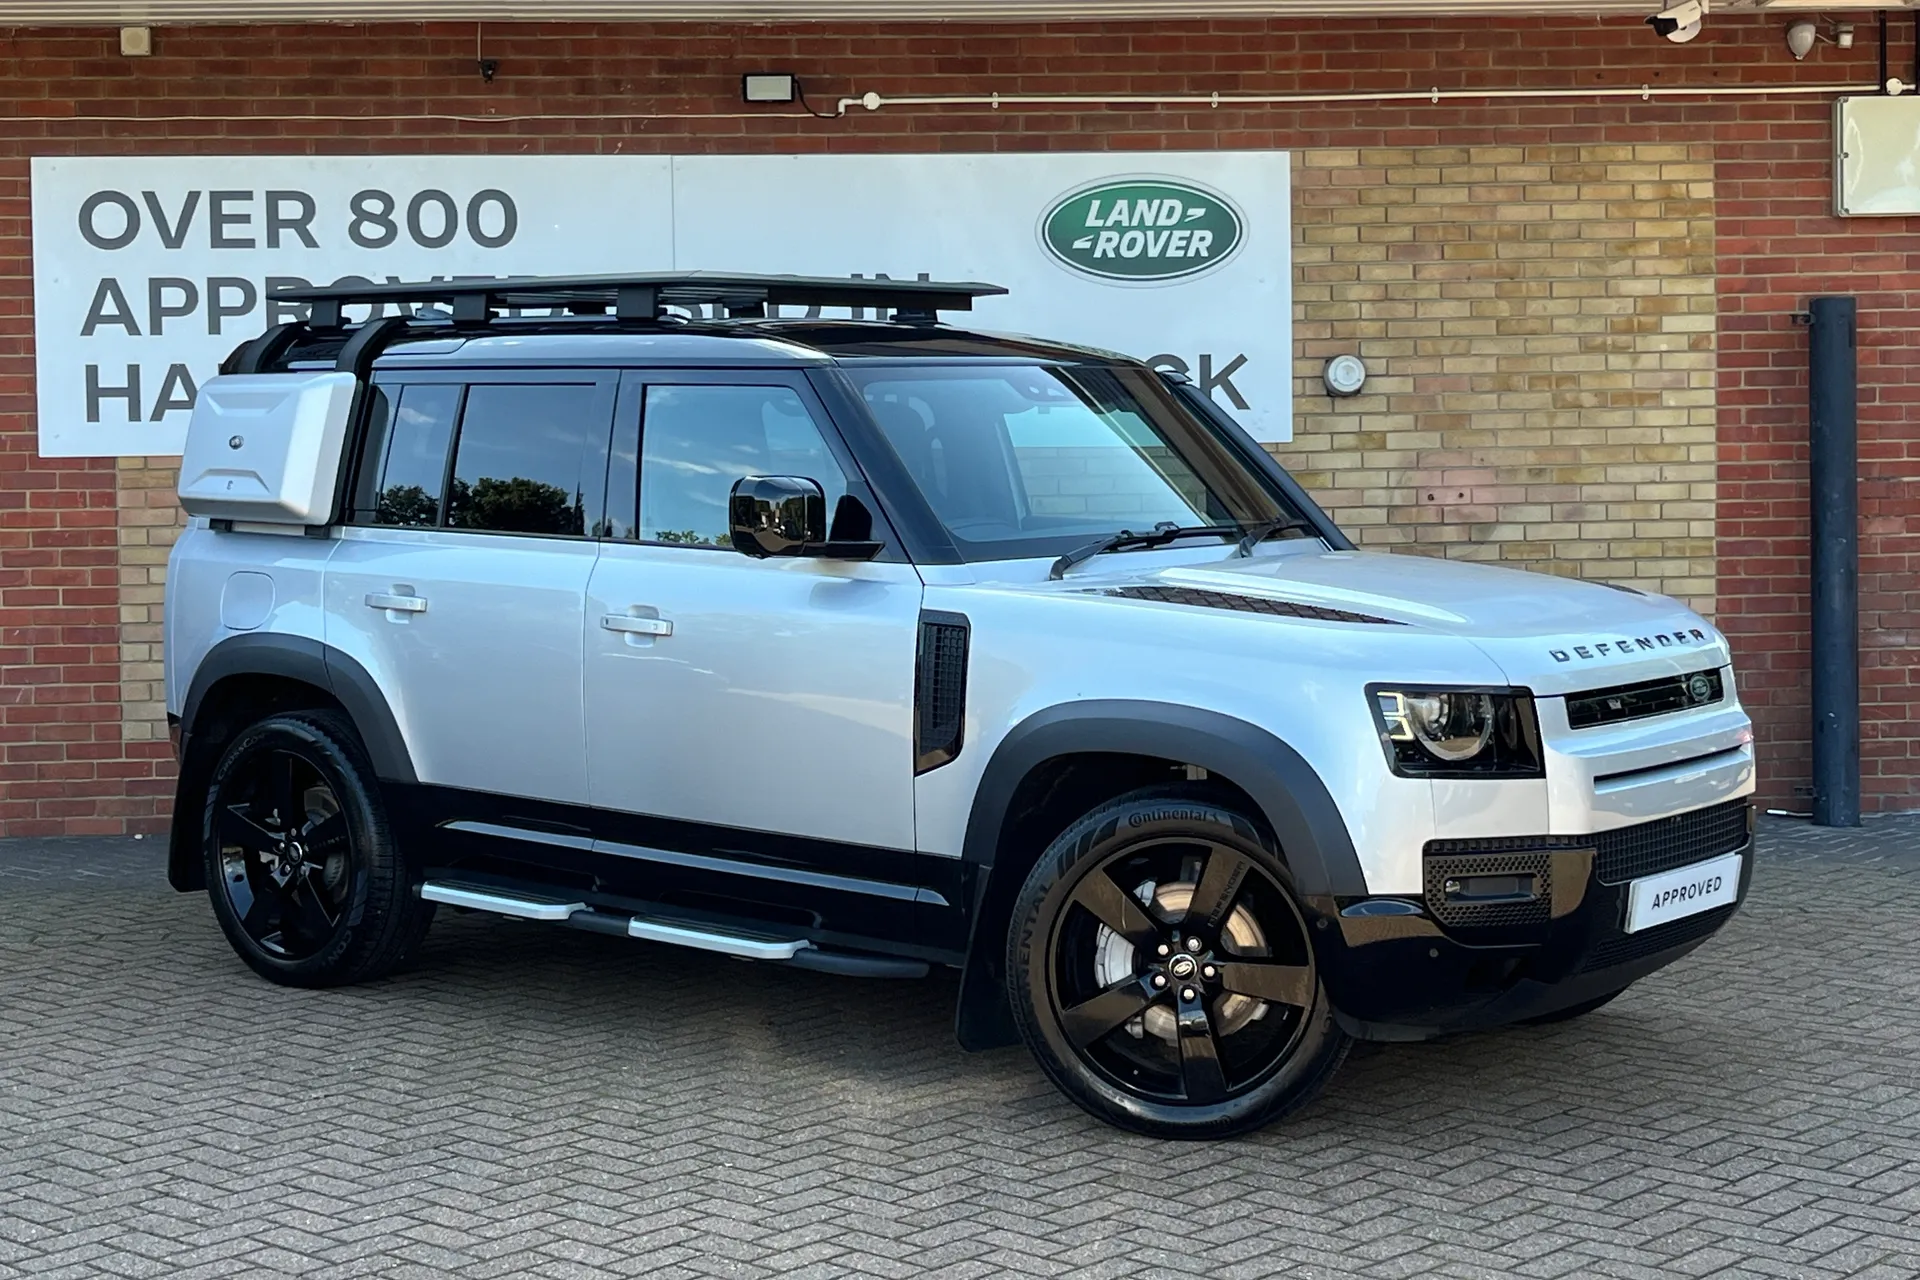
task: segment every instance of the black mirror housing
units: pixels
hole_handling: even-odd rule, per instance
[[[755,558],[805,555],[809,547],[827,542],[827,512],[822,486],[810,478],[785,476],[747,476],[734,483],[729,497],[729,523],[733,548]]]
[[[873,519],[859,500],[843,495],[834,519],[838,540],[830,540],[824,492],[819,482],[802,476],[747,476],[733,484],[729,500],[730,542],[735,549],[754,558],[783,557],[871,560],[884,549],[883,542],[869,540]]]

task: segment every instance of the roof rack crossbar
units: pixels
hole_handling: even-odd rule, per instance
[[[717,306],[734,315],[765,315],[768,306],[841,307],[897,311],[903,319],[925,320],[940,311],[971,311],[975,298],[1005,294],[1005,287],[977,282],[960,282],[684,272],[638,275],[490,278],[400,283],[294,287],[273,291],[273,301],[310,303],[309,327],[317,330],[342,328],[344,307],[357,305],[434,306],[449,308],[456,325],[485,325],[497,309],[558,309],[578,314],[604,314],[610,308],[619,320],[647,322],[657,319],[665,307]]]

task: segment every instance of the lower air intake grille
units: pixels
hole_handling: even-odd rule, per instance
[[[1424,889],[1428,908],[1439,923],[1450,928],[1481,928],[1536,924],[1548,920],[1551,900],[1550,856],[1543,852],[1434,857],[1424,859]],[[1476,902],[1449,896],[1447,885],[1454,881],[1470,882],[1471,877],[1520,877],[1531,882],[1531,899]]]
[[[1104,593],[1115,596],[1197,607],[1213,608],[1335,622],[1383,625],[1405,625],[1393,620],[1328,607],[1270,598],[1182,587],[1139,586],[1113,589]]]
[[[1748,839],[1749,805],[1742,799],[1700,810],[1606,832],[1594,838],[1596,850],[1595,875],[1602,883],[1615,884],[1696,863],[1740,848]]]
[[[1612,937],[1598,944],[1582,962],[1580,972],[1589,972],[1631,962],[1673,947],[1705,938],[1720,928],[1733,915],[1734,907],[1727,906],[1635,933]]]

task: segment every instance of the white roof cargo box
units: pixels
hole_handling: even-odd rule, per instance
[[[325,525],[330,518],[356,384],[355,376],[346,372],[217,375],[200,388],[190,421],[179,477],[179,498],[190,515],[239,521],[299,525]]]

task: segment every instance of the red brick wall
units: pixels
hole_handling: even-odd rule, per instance
[[[1920,447],[1907,408],[1920,394],[1913,327],[1920,307],[1920,220],[1841,221],[1828,216],[1829,108],[1824,98],[1301,105],[1210,109],[892,109],[829,121],[741,107],[738,73],[767,67],[798,71],[820,109],[846,93],[1383,91],[1430,88],[1873,83],[1875,29],[1862,20],[1855,50],[1823,46],[1799,65],[1783,49],[1784,18],[1714,16],[1691,45],[1660,42],[1633,16],[1581,19],[876,26],[500,25],[485,28],[485,53],[501,63],[493,84],[477,76],[472,24],[159,29],[154,58],[122,59],[111,29],[16,31],[0,39],[0,834],[156,829],[169,791],[164,746],[120,741],[113,462],[37,460],[34,450],[27,158],[35,154],[431,151],[753,151],[1338,147],[1709,141],[1716,147],[1722,353],[1720,622],[1734,639],[1761,737],[1764,796],[1790,804],[1807,774],[1804,335],[1789,320],[1815,292],[1862,294],[1863,635],[1868,807],[1910,807],[1919,784],[1912,688],[1919,506],[1902,481]],[[1892,72],[1912,76],[1912,24],[1896,17]],[[403,118],[424,114],[539,117],[488,124]]]

